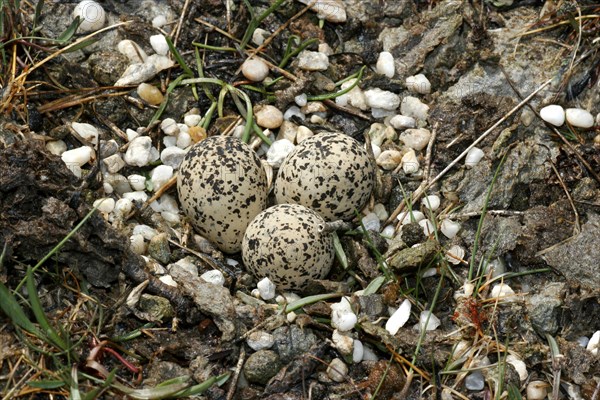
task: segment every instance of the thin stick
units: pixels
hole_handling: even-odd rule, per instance
[[[230,381],[231,385],[227,395],[226,400],[232,400],[234,397],[236,391],[238,378],[244,363],[245,359],[245,350],[244,346],[241,346],[240,351],[239,358],[235,368],[234,373]]]
[[[575,216],[575,220],[574,235],[575,235],[581,232],[581,230],[578,212],[571,196],[563,180],[551,159],[549,159],[551,167],[558,179],[560,184],[564,191],[573,210]]]

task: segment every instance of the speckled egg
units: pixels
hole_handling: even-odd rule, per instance
[[[324,278],[330,270],[334,257],[333,239],[331,233],[323,229],[325,222],[321,216],[312,210],[303,206],[295,204],[281,204],[269,208],[257,215],[255,219],[248,225],[242,244],[242,253],[244,264],[258,280],[267,277],[276,284],[278,289],[303,289],[311,280]]]
[[[244,233],[248,225],[266,206],[268,190],[266,175],[256,154],[248,145],[233,137],[213,136],[194,145],[186,155],[179,169],[177,183],[179,198],[184,211],[197,231],[211,241],[223,252],[232,253],[240,251]]]
[[[348,136],[341,133],[322,133],[306,139],[294,149],[282,163],[277,176],[274,190],[276,198],[278,204],[289,203],[301,204],[316,211],[329,221],[353,219],[356,210],[360,211],[368,201],[374,186],[375,176],[375,168],[368,155],[360,143]]]

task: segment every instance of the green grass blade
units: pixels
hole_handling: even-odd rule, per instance
[[[370,282],[368,286],[364,289],[364,293],[365,297],[366,295],[375,294],[379,289],[385,282],[386,280],[385,276],[378,276]]]
[[[285,312],[288,313],[299,309],[307,305],[315,303],[320,301],[327,300],[333,298],[341,297],[344,295],[341,293],[328,293],[324,294],[309,296],[305,297],[288,304],[286,307]]]
[[[343,248],[340,240],[339,237],[336,232],[332,232],[333,240],[334,247],[336,256],[338,260],[344,269],[348,269],[348,260]]]
[[[335,98],[347,93],[357,86],[362,78],[366,66],[362,66],[356,77],[356,81],[352,85],[345,89],[337,92],[319,95],[311,96],[307,97],[308,101],[321,101]]]
[[[59,44],[64,44],[70,40],[74,35],[82,21],[80,17],[78,15],[67,28],[67,29],[58,36],[56,40]]]
[[[5,314],[10,318],[13,324],[37,336],[40,334],[36,327],[28,318],[16,298],[2,282],[0,282],[0,307]]]
[[[35,30],[35,29],[38,24],[44,4],[44,0],[38,0],[38,3],[36,4],[34,16],[33,21],[33,30]]]
[[[189,67],[179,52],[175,47],[169,36],[165,36],[166,41],[171,52],[176,61],[188,77],[194,77],[194,73],[193,72]]]
[[[28,386],[41,389],[54,389],[59,388],[65,386],[66,382],[65,382],[61,380],[41,380],[39,381],[31,381],[27,383]]]
[[[202,393],[207,390],[211,387],[216,384],[220,386],[226,382],[230,376],[229,372],[221,375],[216,377],[212,377],[202,383],[193,386],[176,393],[170,397],[175,398],[180,398],[192,396]]]

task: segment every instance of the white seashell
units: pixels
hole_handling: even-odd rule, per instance
[[[483,157],[484,156],[484,152],[480,149],[476,147],[472,147],[468,152],[465,158],[465,165],[469,167],[472,167],[476,165]]]
[[[558,105],[549,105],[542,108],[539,113],[541,118],[545,121],[555,126],[563,126],[565,119],[565,112],[562,106]]]
[[[454,238],[459,231],[461,227],[461,224],[457,222],[453,221],[449,219],[444,219],[441,224],[441,233],[449,239],[450,239]]]
[[[428,219],[424,219],[418,222],[418,223],[423,229],[424,234],[427,236],[431,235],[435,233],[435,227],[433,223],[429,220]]]
[[[591,128],[594,124],[594,118],[591,113],[586,110],[577,108],[568,108],[566,111],[566,118],[567,122],[576,127],[585,128]]]
[[[435,195],[430,195],[423,198],[421,202],[424,207],[431,210],[432,211],[436,211],[439,207],[441,202],[439,196]]]
[[[405,299],[398,309],[392,314],[386,323],[385,328],[391,335],[395,335],[401,327],[403,327],[409,319],[412,306],[411,302],[407,299]]]
[[[397,220],[401,221],[401,225],[405,225],[410,223],[414,221],[414,222],[418,222],[425,219],[425,215],[422,212],[418,211],[413,211],[409,214],[408,211],[398,215]]]
[[[512,297],[515,293],[512,288],[508,285],[503,283],[499,283],[501,284],[494,285],[492,289],[489,297],[492,298],[499,298],[497,299],[508,297]]]
[[[526,396],[527,400],[544,400],[547,396],[547,387],[550,386],[547,382],[537,380],[535,381],[530,381],[527,386],[526,391]]]
[[[448,262],[452,264],[457,265],[461,263],[461,260],[463,260],[465,255],[465,250],[460,246],[456,245],[452,245],[447,251],[445,257]]]
[[[73,17],[80,17],[81,21],[79,28],[79,32],[91,32],[103,28],[106,20],[106,14],[102,6],[97,2],[90,0],[83,0],[76,5],[73,11]]]
[[[598,355],[600,351],[600,330],[594,333],[588,342],[586,348],[586,350],[591,352],[594,357]]]
[[[507,362],[513,366],[519,375],[520,381],[525,381],[528,377],[528,372],[526,366],[526,365],[523,361],[513,354],[508,354],[506,358],[506,362]]]

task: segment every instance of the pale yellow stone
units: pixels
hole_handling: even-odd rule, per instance
[[[137,92],[140,98],[147,103],[151,105],[157,105],[161,104],[164,98],[163,94],[161,93],[159,89],[152,85],[146,83],[142,83],[137,87]]]

